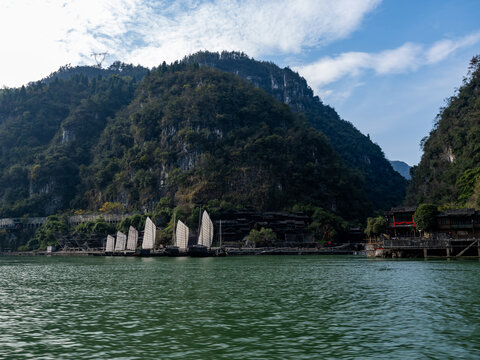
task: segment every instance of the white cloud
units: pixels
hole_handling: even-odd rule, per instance
[[[426,51],[426,59],[428,64],[436,63],[445,59],[455,51],[460,48],[468,47],[477,44],[480,40],[480,32],[476,32],[457,40],[444,39],[437,42],[431,47]]]
[[[108,1],[88,0],[8,0],[0,13],[0,47],[5,55],[0,60],[0,84],[14,86],[42,77],[65,63],[91,62],[89,56],[92,51],[108,51],[113,58],[154,67],[164,60],[169,62],[196,51],[206,49],[215,51],[224,50],[241,50],[253,56],[295,53],[299,53],[305,48],[324,45],[347,36],[358,28],[366,14],[374,10],[381,0],[263,0],[230,1],[226,0],[180,1],[175,2],[138,0],[112,0]]]
[[[344,78],[358,78],[367,71],[372,71],[378,75],[385,75],[389,74],[402,73],[415,70],[422,66],[437,63],[445,59],[459,49],[472,46],[480,42],[480,31],[455,40],[450,39],[446,39],[439,41],[428,47],[409,42],[397,48],[374,53],[358,52],[349,52],[341,54],[335,57],[325,57],[311,64],[295,68],[300,74],[306,78],[310,85],[316,89],[320,94],[324,94],[333,95],[333,90],[324,88],[329,84],[337,82]]]
[[[418,68],[419,64],[419,56],[422,51],[421,46],[411,43],[407,43],[393,50],[386,50],[377,54],[370,56],[372,62],[371,65],[377,74],[382,74],[399,73]]]

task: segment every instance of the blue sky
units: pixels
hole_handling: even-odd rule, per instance
[[[197,50],[240,50],[257,59],[273,61],[281,66],[289,66],[300,73],[324,102],[334,107],[342,118],[351,122],[381,146],[389,159],[405,161],[413,166],[421,159],[420,140],[429,133],[438,110],[461,83],[471,57],[480,52],[480,1],[466,0],[305,0],[253,0],[237,1],[215,0],[150,1],[142,0],[2,0],[0,15],[0,49],[0,85],[12,87],[40,79],[66,64],[95,64],[89,53],[108,51],[107,64],[117,60],[152,67],[164,61],[171,62]]]

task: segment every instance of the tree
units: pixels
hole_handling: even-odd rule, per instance
[[[377,236],[385,232],[387,227],[387,221],[384,217],[380,216],[379,216],[377,217],[376,217],[374,222],[373,225],[373,231]]]
[[[68,231],[68,224],[66,218],[62,216],[53,215],[48,217],[46,222],[40,227],[36,231],[34,236],[30,239],[26,245],[20,247],[19,250],[23,251],[41,249],[46,249],[50,245],[58,245],[57,234],[65,235]]]
[[[313,232],[316,240],[323,242],[326,241],[336,241],[340,234],[344,233],[348,228],[349,224],[344,219],[339,216],[327,211],[320,207],[315,207],[312,215],[312,222],[309,227]]]
[[[370,217],[367,220],[367,224],[366,228],[364,232],[368,237],[374,237],[378,236],[386,231],[387,225],[388,224],[386,219],[382,216],[378,216],[374,218]]]
[[[414,217],[415,226],[421,231],[429,231],[433,230],[436,224],[436,217],[437,209],[435,205],[429,204],[420,204],[415,212]]]
[[[124,212],[125,208],[124,207],[121,203],[115,202],[105,202],[99,210],[100,212],[108,214],[119,214],[123,212]]]
[[[276,234],[272,229],[268,228],[263,228],[263,226],[260,230],[260,231],[253,229],[250,232],[248,236],[248,240],[256,245],[267,246],[271,246],[277,238]]]

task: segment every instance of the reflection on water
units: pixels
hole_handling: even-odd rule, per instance
[[[359,257],[311,256],[251,257],[194,259],[190,258],[142,258],[0,257],[0,359],[386,359],[480,359],[480,263],[476,261],[374,261]]]

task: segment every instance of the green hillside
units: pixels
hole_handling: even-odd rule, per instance
[[[195,63],[233,73],[247,80],[256,86],[275,96],[278,100],[288,105],[293,111],[303,114],[309,123],[326,135],[333,147],[339,154],[342,160],[351,170],[363,179],[363,187],[369,201],[374,209],[388,209],[401,203],[404,199],[407,182],[400,174],[393,170],[391,165],[384,155],[380,147],[359,131],[350,123],[341,119],[335,110],[331,107],[322,103],[318,96],[314,96],[312,89],[308,85],[306,80],[287,67],[283,69],[272,63],[253,60],[243,53],[229,52],[216,53],[206,52],[200,52],[183,59],[187,63]]]
[[[346,168],[323,134],[315,130],[286,106],[249,83],[227,73],[198,66],[174,63],[171,67],[164,64],[137,82],[136,77],[119,75],[90,77],[81,73],[31,84],[22,89],[4,89],[0,96],[0,192],[2,202],[0,216],[45,215],[73,209],[97,210],[106,201],[121,203],[125,210],[153,210],[159,202],[171,201],[188,210],[197,205],[225,207],[248,207],[263,210],[284,210],[319,207],[349,220],[361,219],[369,212],[369,205],[362,190],[361,179]]]
[[[412,169],[413,173],[412,182],[408,190],[407,202],[412,204],[423,202],[428,202],[449,207],[466,206],[480,208],[480,56],[472,58],[467,76],[455,95],[448,99],[446,106],[442,108],[437,116],[435,124],[429,135],[422,140],[423,154],[421,161],[418,166]]]

